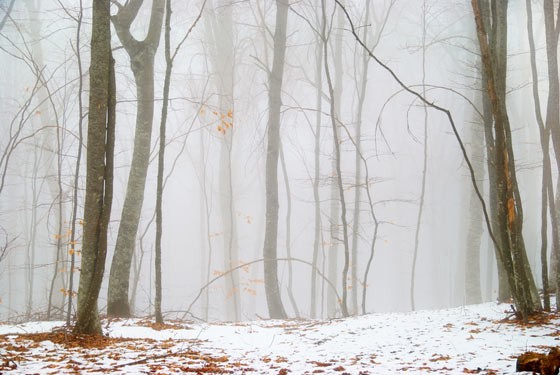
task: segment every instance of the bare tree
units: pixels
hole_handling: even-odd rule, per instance
[[[560,171],[560,92],[560,81],[558,69],[558,45],[560,30],[560,14],[556,14],[560,9],[560,5],[555,5],[554,0],[544,0],[543,8],[544,12],[546,43],[549,91],[547,105],[545,124],[552,137],[552,141],[556,157],[557,167]],[[554,282],[556,289],[557,309],[560,309],[560,259],[558,247],[553,247],[554,272],[556,279]],[[557,211],[552,214],[557,217]]]
[[[500,246],[493,231],[486,203],[481,193],[476,180],[473,167],[450,110],[429,101],[418,92],[405,84],[388,65],[384,63],[375,56],[363,42],[359,36],[348,12],[340,0],[335,0],[336,5],[343,10],[350,25],[350,31],[356,40],[368,53],[378,66],[384,69],[403,90],[414,96],[429,107],[446,115],[469,171],[472,185],[481,204],[487,229],[498,252],[505,264],[512,265],[511,257],[515,256],[516,263],[515,272],[523,272],[529,279],[524,279],[522,274],[514,274],[514,267],[506,267],[512,287],[518,286],[512,282],[516,280],[521,283],[522,288],[515,291],[514,296],[515,305],[520,316],[525,318],[533,312],[538,311],[540,305],[539,300],[534,298],[531,285],[532,274],[527,275],[526,270],[527,261],[523,251],[522,241],[516,243],[518,251],[509,254],[509,264],[507,254]],[[523,239],[519,236],[520,223],[522,216],[518,190],[514,185],[512,178],[515,171],[508,163],[506,168],[502,163],[497,169],[501,171],[505,179],[504,186],[507,181],[511,182],[510,193],[515,195],[515,200],[501,201],[505,208],[509,204],[510,210],[505,213],[505,223],[508,229],[504,231],[509,235],[512,229],[516,230],[509,239],[518,241]],[[477,33],[486,72],[493,73],[487,37],[482,22],[478,0],[472,0],[472,5],[477,26]],[[494,117],[496,122],[507,117],[504,103],[495,95],[496,89],[490,74],[489,75],[489,95],[492,100]],[[506,155],[513,157],[511,150],[502,141],[502,162]],[[496,23],[505,21],[505,13],[496,14]],[[506,127],[502,122],[496,133],[503,132]],[[494,4],[502,7],[499,12],[503,12],[505,4],[498,2]],[[509,130],[499,135],[504,141]],[[511,208],[519,210],[511,213]],[[511,137],[508,144],[511,145]],[[514,162],[508,158],[508,162]],[[522,294],[517,294],[518,290]],[[501,33],[502,37],[506,35]]]
[[[149,26],[145,39],[141,41],[135,39],[131,32],[131,26],[143,4],[144,0],[130,0],[123,5],[118,4],[119,11],[112,19],[118,37],[129,56],[136,85],[137,99],[136,128],[133,153],[125,200],[123,206],[118,234],[110,272],[107,311],[108,315],[127,317],[131,314],[129,302],[129,286],[132,255],[136,244],[136,238],[144,196],[146,178],[148,168],[154,109],[154,59],[160,40],[161,35],[165,1],[153,1]]]
[[[107,233],[111,210],[113,194],[113,163],[116,95],[114,68],[111,47],[110,14],[110,0],[98,0],[93,3],[93,11],[90,72],[90,90],[88,120],[87,161],[86,193],[84,215],[84,234],[80,281],[78,293],[77,319],[74,332],[84,334],[101,334],[101,327],[98,312],[98,297],[104,272],[107,249]]]
[[[422,175],[419,200],[419,205],[417,215],[414,244],[411,275],[410,294],[411,309],[415,311],[415,282],[416,268],[421,232],[426,193],[428,169],[428,146],[429,142],[428,123],[428,116],[429,116],[427,107],[424,103],[423,108],[423,131],[424,135],[423,148],[423,158]],[[426,0],[424,0],[422,4],[422,96],[426,97],[426,47],[427,26],[426,22],[427,18],[427,5]]]
[[[539,129],[543,158],[542,182],[541,191],[541,269],[544,309],[548,311],[550,307],[548,261],[548,213],[550,213],[552,232],[552,253],[557,255],[559,246],[558,226],[552,176],[552,170],[550,154],[550,143],[551,125],[554,126],[555,115],[548,115],[549,110],[558,113],[558,104],[554,102],[554,97],[558,98],[558,88],[551,81],[558,77],[558,73],[549,72],[549,93],[547,109],[547,123],[545,124],[542,114],[540,101],[536,55],[536,49],[534,40],[532,8],[531,1],[526,0],[527,18],[527,30],[530,49],[530,58],[531,62],[533,97],[537,124]],[[547,47],[556,43],[554,35],[548,35],[548,28],[551,28],[551,15],[547,13],[551,11],[551,4],[545,3],[545,15],[547,34]],[[549,68],[554,69],[556,52],[547,48],[547,54],[549,54]],[[551,265],[556,268],[556,264]]]
[[[217,115],[220,146],[219,177],[219,205],[221,214],[223,237],[224,269],[232,269],[239,261],[239,253],[237,221],[234,194],[234,182],[235,162],[233,158],[235,131],[234,125],[235,121],[234,78],[236,61],[233,10],[234,2],[230,0],[209,1],[209,6],[205,12],[205,20],[206,36],[210,43],[210,58],[212,69],[212,80],[218,93]],[[227,311],[229,319],[240,320],[240,299],[239,272],[232,272],[226,279]]]
[[[509,284],[520,315],[525,319],[531,314],[540,309],[540,302],[537,295],[532,274],[528,268],[528,263],[522,233],[523,213],[521,200],[519,195],[511,136],[511,131],[505,101],[507,46],[507,2],[492,1],[491,23],[493,28],[490,39],[485,30],[478,0],[472,0],[472,6],[477,28],[477,33],[484,70],[488,78],[488,94],[491,101],[494,122],[496,167],[497,173],[497,185],[492,187],[496,191],[498,200],[497,213],[500,242],[500,246],[496,246],[496,250],[505,267],[508,277]]]
[[[342,180],[340,141],[340,133],[338,123],[340,108],[340,82],[333,80],[329,66],[328,41],[328,34],[326,29],[327,23],[327,11],[325,1],[322,0],[322,11],[323,21],[322,28],[323,44],[324,48],[323,53],[325,74],[327,79],[327,85],[330,98],[330,119],[333,136],[334,151],[333,160],[333,177],[336,183],[336,190],[338,193],[338,197],[331,196],[332,202],[339,202],[335,205],[340,205],[340,223],[342,227],[342,240],[344,252],[344,261],[341,279],[342,291],[341,312],[344,317],[349,316],[348,305],[348,276],[350,261],[350,254],[346,202]],[[331,224],[331,237],[332,241],[338,241],[338,229],[334,229],[333,225],[337,226],[338,217],[334,216],[330,218],[335,222]],[[338,215],[338,209],[331,209],[331,215]],[[339,27],[341,23],[340,19],[344,20],[342,12],[339,12]],[[336,257],[337,255],[331,248],[330,257]],[[329,279],[331,279],[331,269],[329,266]],[[331,258],[330,262],[333,262],[335,258]],[[335,62],[335,66],[341,66]],[[335,60],[337,55],[335,51]]]
[[[82,148],[83,138],[83,122],[84,116],[83,93],[83,85],[84,81],[81,50],[81,36],[83,16],[83,5],[82,0],[80,0],[80,4],[77,16],[72,16],[76,22],[76,44],[74,50],[76,56],[78,69],[78,148],[76,158],[73,186],[72,203],[72,212],[70,228],[71,233],[69,243],[70,265],[68,273],[68,299],[66,313],[66,323],[69,327],[71,322],[74,294],[74,274],[76,266],[76,258],[77,230],[78,218],[77,220],[78,208],[79,186],[83,147]]]
[[[282,302],[278,279],[278,269],[277,254],[279,205],[278,200],[278,166],[280,142],[280,113],[282,102],[281,98],[286,49],[286,34],[289,4],[286,0],[276,0],[276,23],[274,37],[273,65],[269,75],[269,95],[266,164],[266,221],[264,245],[263,250],[265,280],[265,289],[269,313],[270,317],[276,319],[286,319],[287,315]]]
[[[322,28],[323,17],[317,17],[318,29],[320,30],[315,30],[315,72],[314,83],[316,87],[315,99],[316,115],[315,113],[314,166],[313,187],[314,209],[314,237],[312,259],[310,300],[310,312],[311,318],[317,318],[317,269],[320,252],[324,253],[324,249],[322,231],[321,210],[320,189],[319,189],[321,180],[320,171],[321,131],[322,109],[323,81],[322,77],[323,71],[323,39],[319,32]]]

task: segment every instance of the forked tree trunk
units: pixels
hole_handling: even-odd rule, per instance
[[[131,313],[129,302],[129,286],[132,257],[136,244],[136,237],[144,198],[145,184],[148,169],[154,109],[154,56],[159,44],[162,27],[164,8],[164,1],[153,1],[149,28],[146,38],[142,41],[135,40],[131,33],[131,27],[144,0],[131,0],[124,5],[112,19],[120,41],[130,57],[131,67],[136,84],[137,102],[136,127],[132,160],[115,249],[111,266],[108,290],[108,298],[107,315],[115,317],[129,317]]]

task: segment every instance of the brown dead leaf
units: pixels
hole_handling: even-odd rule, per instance
[[[468,374],[477,374],[481,372],[483,370],[479,368],[475,369],[470,369],[464,368],[462,372]]]
[[[327,362],[313,361],[308,362],[312,364],[313,364],[318,367],[328,367],[334,365],[331,363]]]
[[[434,354],[429,360],[430,362],[447,361],[451,359],[451,357],[447,355]]]

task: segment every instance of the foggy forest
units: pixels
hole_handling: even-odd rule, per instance
[[[515,316],[525,321],[537,312],[555,310],[560,276],[559,238],[560,186],[560,121],[558,47],[560,8],[557,1],[441,0],[115,0],[1,0],[0,5],[0,127],[0,322],[65,321],[81,333],[101,332],[100,318],[154,317],[157,322],[183,318],[199,322],[240,322],[264,319],[334,319],[374,313],[399,313],[450,308],[493,301],[508,302]]]

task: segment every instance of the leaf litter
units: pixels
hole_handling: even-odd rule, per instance
[[[88,336],[74,335],[65,329],[63,322],[32,322],[16,325],[0,324],[0,374],[143,374],[330,374],[386,374],[402,372],[425,374],[497,374],[514,373],[516,357],[528,350],[545,353],[552,347],[559,346],[560,315],[548,313],[524,325],[507,318],[509,306],[504,304],[487,303],[443,310],[372,314],[344,319],[295,321],[264,320],[240,323],[198,324],[176,321],[157,326],[147,319],[109,320],[104,322],[105,336]]]

